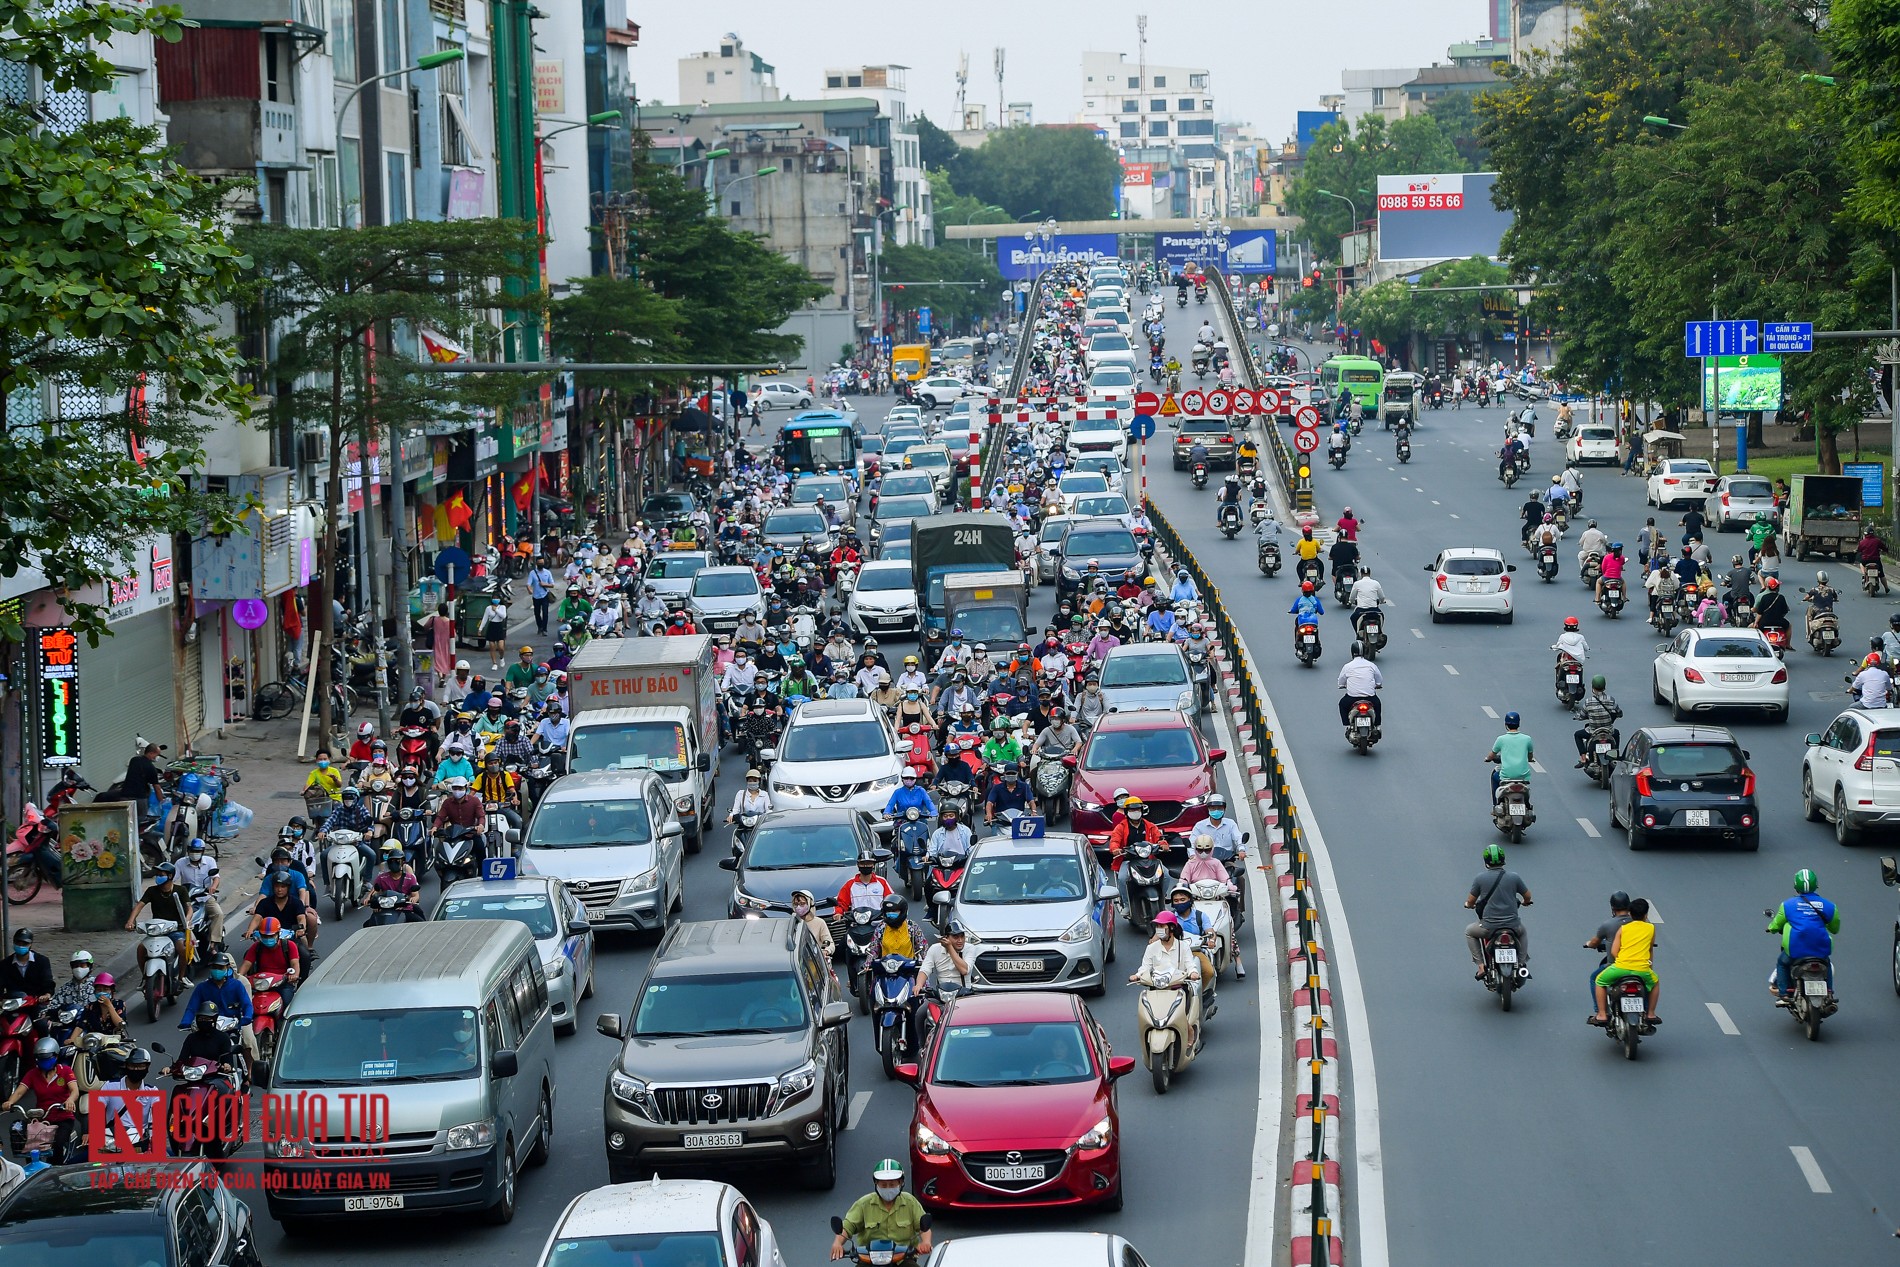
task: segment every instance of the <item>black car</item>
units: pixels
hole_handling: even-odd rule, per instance
[[[1071,523],[1059,543],[1060,556],[1056,568],[1058,599],[1075,596],[1090,561],[1095,561],[1111,590],[1120,584],[1126,571],[1132,569],[1144,574],[1149,564],[1135,536],[1119,519],[1104,517],[1077,520]]]
[[[814,894],[814,909],[831,924],[834,938],[842,932],[834,910],[836,895],[855,873],[858,857],[869,855],[887,858],[864,813],[846,807],[775,810],[762,817],[748,842],[742,846],[735,832],[734,854],[719,865],[735,873],[733,890],[728,903],[728,918],[789,914],[791,895],[802,888]]]
[[[164,1267],[262,1267],[255,1246],[251,1212],[207,1163],[83,1164],[44,1169],[15,1187],[0,1208],[0,1263],[155,1264]]]
[[[1610,777],[1610,826],[1627,828],[1629,849],[1641,851],[1657,840],[1728,844],[1749,851],[1759,850],[1760,828],[1754,774],[1747,764],[1749,755],[1726,727],[1691,725],[1645,727],[1630,735]]]
[[[676,491],[651,494],[642,503],[641,518],[648,524],[655,527],[666,524],[675,518],[689,518],[697,507],[692,494]]]

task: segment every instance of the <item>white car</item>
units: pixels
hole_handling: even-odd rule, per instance
[[[1438,624],[1446,615],[1469,614],[1499,616],[1505,624],[1511,623],[1514,615],[1510,573],[1515,572],[1515,566],[1506,564],[1503,555],[1495,549],[1471,547],[1445,549],[1424,570],[1433,574],[1428,593],[1428,608],[1431,621]]]
[[[931,409],[943,408],[960,399],[972,390],[969,384],[962,379],[949,375],[930,375],[914,388],[914,397]]]
[[[1069,454],[1076,458],[1092,455],[1105,455],[1119,459],[1128,444],[1127,434],[1119,419],[1104,417],[1081,418],[1073,423],[1068,434],[1066,445]]]
[[[1615,466],[1618,462],[1618,445],[1615,427],[1595,424],[1584,424],[1579,426],[1565,443],[1565,456],[1568,464],[1578,466],[1593,463],[1601,463]]]
[[[1105,332],[1094,335],[1090,340],[1084,357],[1086,369],[1092,374],[1106,364],[1121,364],[1133,372],[1136,368],[1136,356],[1132,345],[1126,334]]]
[[[1718,477],[1706,459],[1679,458],[1662,460],[1647,481],[1647,503],[1661,509],[1668,509],[1677,503],[1702,502],[1713,491]]]
[[[747,1267],[785,1267],[780,1248],[772,1227],[738,1189],[722,1182],[700,1179],[663,1179],[655,1178],[594,1188],[575,1197],[557,1219],[536,1267],[583,1267],[588,1264],[689,1261],[695,1258],[707,1264],[743,1264]]]
[[[707,567],[694,576],[690,597],[690,603],[696,625],[703,631],[715,634],[732,634],[748,615],[762,620],[768,604],[757,574],[749,565]]]
[[[862,635],[873,636],[895,631],[915,631],[919,618],[917,598],[910,563],[879,560],[863,564],[859,572],[856,585],[846,605],[845,618],[848,625]]]
[[[594,992],[595,937],[584,906],[556,877],[520,874],[513,880],[464,879],[450,883],[441,893],[430,917],[433,921],[497,919],[521,923],[534,938],[548,984],[549,1003],[557,1031],[567,1034],[577,1032],[580,1000]]]
[[[1112,364],[1103,366],[1090,376],[1088,384],[1091,407],[1097,399],[1104,405],[1120,405],[1131,401],[1137,387],[1137,380],[1133,371],[1125,366]]]
[[[908,404],[896,404],[891,407],[885,416],[884,425],[886,429],[900,422],[911,422],[921,426],[923,421],[923,411],[919,406]]]
[[[1074,513],[1077,498],[1086,494],[1104,494],[1110,491],[1107,479],[1096,471],[1078,471],[1072,470],[1064,473],[1059,479],[1056,490],[1061,502],[1062,514]]]
[[[796,706],[775,749],[761,754],[761,761],[769,766],[769,789],[773,803],[779,809],[839,805],[880,814],[897,785],[904,762],[897,743],[881,709],[867,698],[809,700]]]
[[[1789,673],[1759,629],[1720,627],[1708,628],[1688,627],[1682,629],[1656,654],[1652,675],[1652,696],[1657,703],[1671,706],[1675,720],[1686,721],[1694,714],[1731,709],[1766,711],[1774,722],[1785,722],[1789,714]]]
[[[775,408],[813,408],[814,401],[812,393],[801,386],[792,382],[770,381],[758,385],[753,399],[756,408],[762,412]]]
[[[1807,735],[1803,766],[1804,813],[1809,821],[1831,821],[1839,844],[1853,845],[1865,829],[1900,826],[1900,713],[1852,708],[1840,714],[1823,732]]]

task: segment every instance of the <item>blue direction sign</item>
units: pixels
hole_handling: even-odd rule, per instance
[[[1842,474],[1850,478],[1858,478],[1863,482],[1862,501],[1863,509],[1884,508],[1884,465],[1880,463],[1843,463]]]
[[[1764,325],[1762,333],[1762,352],[1770,354],[1808,353],[1813,351],[1813,325],[1809,322],[1771,322]]]
[[[1140,441],[1144,441],[1153,437],[1156,430],[1156,424],[1153,414],[1136,414],[1130,426],[1130,432],[1131,438]]]
[[[1764,351],[1759,345],[1759,323],[1753,320],[1690,321],[1685,323],[1685,356],[1690,358],[1720,356],[1751,355]]]

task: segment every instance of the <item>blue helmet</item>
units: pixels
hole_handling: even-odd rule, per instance
[[[1608,545],[1611,552],[1619,553],[1624,549],[1623,544],[1619,541],[1613,541]]]
[[[1504,716],[1505,725],[1510,729],[1515,729],[1520,725],[1521,719],[1520,714],[1515,711],[1508,711]]]

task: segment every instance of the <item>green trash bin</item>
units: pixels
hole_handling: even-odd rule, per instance
[[[485,578],[458,590],[455,606],[454,621],[458,645],[473,648],[484,646],[481,637],[482,618],[493,590],[493,582]]]

